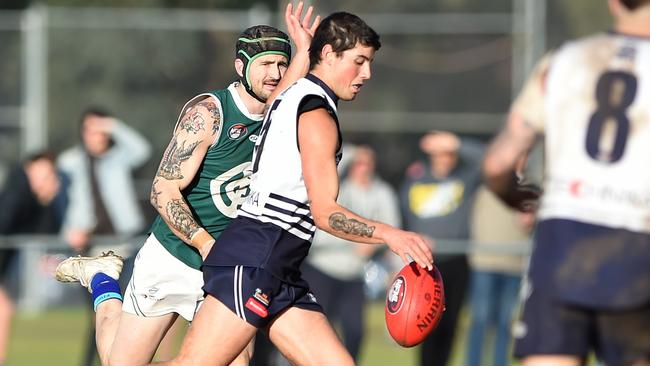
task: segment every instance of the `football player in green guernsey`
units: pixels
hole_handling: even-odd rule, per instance
[[[183,108],[152,184],[150,201],[159,214],[153,225],[149,236],[136,257],[133,273],[123,298],[117,281],[122,267],[122,258],[110,252],[97,257],[73,257],[61,262],[55,276],[62,282],[79,282],[92,293],[96,315],[96,334],[98,350],[103,365],[129,364],[140,365],[150,362],[163,337],[179,315],[191,322],[203,299],[203,277],[199,266],[221,232],[235,216],[237,210],[247,193],[252,168],[251,164],[253,148],[268,104],[285,88],[307,73],[309,66],[308,49],[314,32],[320,21],[317,15],[312,22],[313,7],[309,7],[303,17],[303,5],[301,1],[295,8],[290,4],[286,7],[285,18],[288,31],[297,48],[290,67],[291,47],[288,35],[275,28],[262,25],[248,28],[237,39],[234,67],[240,79],[224,89],[199,94],[188,102]],[[247,365],[252,351],[250,345],[232,364]]]

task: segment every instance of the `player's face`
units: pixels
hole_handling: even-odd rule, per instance
[[[371,64],[374,58],[375,51],[373,47],[357,44],[354,48],[344,51],[341,56],[336,58],[334,68],[336,71],[334,78],[336,82],[336,90],[334,90],[338,97],[345,101],[353,100],[363,87],[364,81],[371,78]]]
[[[266,55],[255,59],[249,68],[249,77],[252,90],[257,96],[264,100],[268,99],[272,92],[276,89],[288,66],[288,62],[286,57],[279,55]]]

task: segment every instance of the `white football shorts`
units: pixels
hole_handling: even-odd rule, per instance
[[[134,315],[148,317],[159,316],[172,313],[177,313],[190,322],[198,310],[204,298],[202,289],[203,283],[203,275],[201,271],[191,268],[169,253],[151,233],[138,253],[134,263],[133,273],[124,294],[123,311]]]

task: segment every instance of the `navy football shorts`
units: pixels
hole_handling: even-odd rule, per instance
[[[610,366],[650,360],[650,303],[637,308],[616,311],[608,310],[599,310],[565,304],[550,295],[534,290],[524,304],[522,318],[514,326],[515,346],[515,356],[520,358],[535,355],[564,355],[586,358],[591,350],[595,351],[597,358]]]
[[[261,268],[240,266],[229,267],[225,266],[204,266],[202,268],[205,283],[203,290],[223,303],[239,317],[257,328],[264,328],[283,311],[291,307],[296,307],[308,310],[323,312],[322,308],[317,302],[315,297],[307,287],[295,286],[282,281]]]

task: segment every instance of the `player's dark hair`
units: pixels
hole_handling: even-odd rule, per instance
[[[320,61],[320,54],[323,47],[328,44],[332,46],[333,51],[338,55],[347,50],[353,48],[358,44],[372,47],[377,51],[381,46],[379,35],[358,16],[345,12],[336,12],[323,19],[316,30],[309,49],[310,67],[312,70]]]
[[[626,7],[631,10],[634,10],[640,6],[650,4],[650,0],[621,0],[621,3]]]

